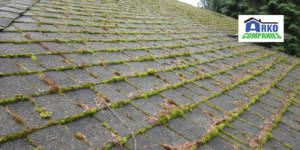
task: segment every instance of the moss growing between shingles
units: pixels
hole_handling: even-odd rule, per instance
[[[166,90],[168,88],[162,88],[160,89],[159,89],[146,93],[145,92],[142,96],[145,98],[147,98],[149,96],[154,95],[161,92],[162,91]],[[215,93],[209,97],[202,100],[205,101],[206,101],[211,98],[214,97],[218,96],[228,90],[228,88],[226,88],[221,91],[217,93]],[[241,83],[243,83],[253,78],[253,76],[247,76],[247,77],[232,86],[229,88],[234,88],[236,86]],[[208,77],[206,78],[210,77],[210,75],[206,75],[203,77],[197,77],[193,79],[188,82],[186,83],[188,83],[198,80],[198,79],[202,79]],[[176,87],[184,85],[184,83],[178,83],[180,84],[169,86],[172,88],[170,89],[175,88],[176,88]],[[273,55],[271,54],[267,54],[267,55],[261,57],[261,58],[265,57]],[[227,68],[229,69],[221,70],[220,72],[225,72],[225,70],[228,70],[232,68]],[[250,61],[245,63],[245,64],[254,61],[252,60]],[[156,75],[157,77],[161,77],[157,74]],[[218,74],[219,72],[217,72],[213,74]],[[197,104],[201,103],[200,102],[200,101],[196,103]],[[188,108],[188,110],[192,109],[193,108]],[[256,58],[256,59],[260,59],[260,58]]]
[[[164,125],[168,123],[170,119],[171,119],[169,115],[165,114],[161,114],[158,120],[157,119],[157,124],[164,124]]]
[[[33,148],[33,150],[42,150],[42,147],[40,146],[38,147]]]
[[[220,130],[222,129],[226,126],[228,126],[228,120],[226,123],[222,123],[215,128],[217,129],[212,130],[209,133],[205,134],[201,140],[204,144],[206,142],[216,135],[219,129]],[[254,96],[250,102],[238,111],[235,113],[238,114],[233,116],[235,117],[229,117],[229,121],[235,118],[243,112],[241,111],[240,110],[248,108],[249,106],[250,105],[255,103],[255,101],[257,101],[260,95],[264,94],[266,92],[261,92],[261,94],[259,94],[256,96]],[[276,81],[271,84],[275,84],[281,80],[274,80]],[[270,133],[267,133],[267,137],[271,137]],[[271,89],[269,88],[265,89],[264,90],[264,91],[268,91]],[[277,123],[281,120],[276,120],[276,124]],[[281,79],[285,76],[284,75],[279,78]],[[299,63],[294,64],[296,65],[292,65],[295,66]],[[290,69],[287,70],[290,71]],[[289,101],[292,102],[292,100]],[[280,60],[279,62],[281,62]]]
[[[170,118],[171,119],[179,117],[185,117],[184,114],[184,112],[180,109],[177,108],[173,109],[171,113]]]
[[[73,121],[71,120],[82,117],[82,115],[78,116],[69,117],[66,119],[61,120],[63,121],[52,122],[49,124],[65,123],[67,121],[71,121],[69,120]],[[170,117],[168,115],[164,115],[160,118],[159,122],[162,123],[167,123],[169,121]],[[145,94],[146,96],[149,95],[156,93],[160,91],[166,90],[168,88],[161,88],[163,89],[159,89],[155,91],[150,92]],[[187,110],[187,111],[191,109],[193,109],[188,106],[186,107],[185,107],[181,110]],[[175,113],[172,115],[177,116],[177,114],[181,114],[179,113]],[[176,87],[176,85],[172,85],[172,87]],[[179,85],[183,85],[181,82]],[[199,79],[197,78],[193,80]],[[211,134],[214,135],[216,134]],[[193,106],[195,106],[194,104]],[[187,108],[189,109],[186,109]]]
[[[86,136],[81,133],[75,133],[74,136],[79,140],[80,140],[85,143],[89,145],[91,144],[86,141]]]
[[[153,56],[147,56],[139,58],[119,61],[111,62],[102,62],[93,64],[89,64],[85,66],[96,66],[103,65],[105,68],[105,65],[113,64],[117,64],[126,62],[135,61],[140,61],[153,60],[157,58],[167,58],[175,56],[172,53],[171,55],[161,56],[156,57],[156,58]],[[21,72],[4,74],[0,74],[0,76],[19,75],[31,74],[36,73],[47,71],[60,71],[74,69],[79,68],[83,68],[83,66],[81,65],[76,65],[78,66],[73,66],[61,67],[53,68],[44,70],[32,71]],[[198,64],[203,64],[204,62],[197,63],[196,61],[196,63],[188,65],[180,65],[174,66],[160,71],[158,72],[165,71],[171,71],[174,69],[180,69],[187,68],[190,66],[194,66]],[[101,82],[103,83],[116,82],[121,80],[125,77],[121,77],[118,81],[118,78],[112,77],[114,78]],[[143,76],[150,74],[153,74],[149,71],[147,72],[141,72],[133,75],[130,77]],[[71,52],[50,52],[42,54],[51,54],[60,55],[66,53],[73,53]],[[256,51],[257,50],[248,50],[248,51],[235,54],[231,55],[233,56],[245,53]],[[32,59],[36,61],[39,65],[43,67],[43,65],[39,62],[37,60],[34,55],[31,55]],[[95,51],[86,51],[82,50],[77,53],[85,52],[83,53],[92,53]],[[203,79],[208,77],[209,76],[211,75],[207,74],[206,75],[201,77]],[[206,62],[210,62],[213,60],[208,60],[210,61],[206,61]],[[224,72],[225,72],[225,70],[221,70]],[[225,58],[221,58],[219,59],[223,59]],[[197,53],[199,52],[194,52]],[[229,57],[231,56],[226,56]]]
[[[18,132],[8,135],[4,136],[5,137],[0,138],[0,144],[8,141],[17,139],[28,136],[28,134],[32,132],[33,131],[35,130],[32,128],[30,129],[29,129]]]
[[[109,130],[111,133],[117,134],[117,132],[107,124],[106,123],[102,123],[102,126]]]
[[[269,104],[270,103],[267,103],[261,100],[258,101],[268,106],[276,109],[277,107],[274,106]],[[270,91],[269,93],[271,93]],[[278,101],[277,99],[276,101]],[[282,98],[283,98],[283,97],[282,96]]]
[[[92,87],[93,84],[91,83],[83,83],[83,84],[75,86],[66,87],[62,88],[60,88],[60,92],[66,92],[80,89],[84,89]]]
[[[115,145],[111,143],[112,144],[108,144],[104,146],[97,150],[109,150]]]
[[[174,100],[170,99],[166,99],[169,104],[172,104],[176,106],[179,106]]]
[[[106,84],[120,81],[122,81],[127,77],[123,77],[113,76],[112,78],[107,80],[103,80],[102,83]]]
[[[111,108],[115,108],[120,107],[122,106],[130,103],[130,100],[121,100],[123,101],[118,101],[110,105]]]
[[[179,132],[175,130],[170,126],[168,124],[164,124],[164,126],[165,126],[176,133],[177,134],[187,140],[191,140]]]
[[[231,134],[228,133],[222,130],[220,131],[229,137],[239,142],[244,144],[245,145],[249,146],[249,144],[237,138]]]
[[[267,140],[271,138],[272,138],[272,136],[271,132],[267,131],[269,132],[266,132],[265,138],[264,136],[259,142],[260,142],[260,147],[262,147],[265,143],[266,145]]]
[[[57,122],[60,124],[63,124],[74,121],[75,120],[82,118],[86,116],[90,116],[94,115],[97,111],[97,110],[96,108],[92,108],[90,109],[89,109],[86,111],[80,114],[75,115],[71,116],[68,116],[63,119]]]
[[[294,148],[288,144],[286,143],[282,143],[283,145],[289,149],[292,149],[293,150]]]
[[[29,98],[23,95],[17,95],[13,98],[11,98],[0,100],[0,105],[8,104],[13,103],[19,101],[29,100]]]
[[[119,71],[112,71],[113,73],[119,76],[122,75]]]
[[[205,104],[211,107],[224,113],[225,115],[227,112],[218,106],[216,106],[208,101],[207,101],[203,103],[205,103]],[[214,97],[216,97],[215,95]]]
[[[226,138],[221,135],[217,135],[229,143],[236,149],[244,149],[242,148],[237,144],[230,140]],[[244,144],[244,143],[243,142],[243,144]]]
[[[24,70],[27,70],[25,67],[20,64],[15,62],[15,64]]]
[[[134,132],[134,135],[144,134],[145,132],[155,126],[155,124],[152,124],[152,125],[144,127],[145,128],[141,128]]]
[[[245,120],[241,118],[237,118],[243,122],[248,124],[257,128],[261,128],[260,127],[252,123],[248,122]]]
[[[131,105],[138,110],[139,110],[144,114],[148,116],[152,116],[150,114],[136,106],[130,102],[130,106]]]
[[[252,113],[265,120],[267,120],[269,119],[264,116],[260,115],[260,114],[253,111],[249,109],[246,111],[250,111]],[[247,108],[248,108],[248,107],[247,106]]]
[[[300,88],[300,84],[298,85],[297,86],[296,90],[291,93],[290,98],[287,100],[285,100],[284,104],[280,111],[276,113],[276,114],[271,117],[273,117],[272,122],[273,124],[268,128],[266,132],[267,132],[267,134],[259,140],[260,146],[264,145],[269,138],[272,137],[271,133],[269,132],[271,132],[273,128],[275,128],[280,121],[281,120],[281,116],[285,113],[288,108],[292,103],[294,100],[293,96],[297,93],[298,89],[299,86]],[[294,67],[295,66],[299,64],[299,62],[298,62],[293,65],[293,66],[286,70],[291,71]],[[278,79],[277,79],[275,84],[281,80],[285,75],[286,77],[286,73],[284,74]]]
[[[34,147],[36,148],[37,147],[34,141],[28,136],[26,136],[26,140]]]
[[[142,91],[139,87],[128,81],[126,77],[124,80],[126,82],[137,89],[141,91]]]
[[[36,57],[35,56],[31,56],[32,60],[37,61]]]
[[[98,76],[91,72],[87,71],[92,77],[97,78],[98,78]]]
[[[126,114],[126,118],[127,117],[132,120],[136,122],[139,122],[137,120],[130,115],[128,114]]]
[[[186,77],[183,73],[179,72],[178,75],[181,77],[187,78]]]

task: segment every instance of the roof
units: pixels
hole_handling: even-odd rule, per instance
[[[271,149],[297,149],[300,145],[299,105],[300,101],[300,59],[250,43],[239,43],[236,39],[226,36],[237,31],[237,20],[209,11],[201,9],[173,0],[87,0],[49,1],[45,0],[35,1],[25,0],[5,1],[1,0],[0,21],[3,28],[0,35],[0,149],[136,149],[225,149],[252,149],[256,148]]]
[[[246,23],[253,20],[259,23],[266,24],[278,24],[278,22],[261,22],[261,19],[258,20],[252,17],[248,19],[243,22]]]

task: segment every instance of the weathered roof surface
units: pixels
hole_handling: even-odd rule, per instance
[[[173,0],[164,1],[160,0],[58,0],[54,1],[42,0],[38,1],[24,0],[8,1],[0,0],[0,26],[4,28],[0,36],[0,149],[30,149],[34,148],[49,149],[101,149],[146,149],[186,149],[190,148],[201,149],[252,149],[256,148],[271,149],[296,149],[300,147],[300,91],[300,59],[270,50],[260,46],[248,43],[238,43],[236,39],[226,36],[237,31],[237,21],[231,18],[184,4]],[[133,133],[136,141],[132,137]]]

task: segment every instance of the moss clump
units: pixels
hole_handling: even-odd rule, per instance
[[[117,132],[107,124],[106,123],[102,123],[102,126],[109,130],[111,133],[116,134],[117,134]]]
[[[24,137],[25,137],[34,130],[32,129],[27,129],[29,130],[24,130],[19,132],[7,135],[1,138],[0,139],[0,143],[3,143],[7,141],[18,139]]]
[[[186,78],[184,74],[180,72],[177,74],[181,77]]]
[[[118,101],[110,105],[112,106],[109,107],[115,108],[120,107],[130,102],[131,101],[127,101],[123,100],[124,101]]]
[[[168,123],[170,119],[169,115],[165,114],[161,114],[159,120],[156,122],[159,124],[167,124]]]
[[[53,112],[46,112],[46,109],[44,108],[40,108],[36,107],[36,109],[39,113],[40,111],[40,116],[43,118],[50,118],[52,113]]]
[[[42,150],[42,147],[40,146],[36,148],[33,148],[33,150]]]
[[[126,114],[126,117],[130,118],[130,119],[135,121],[138,122],[137,120],[130,115],[128,114]]]
[[[76,102],[76,105],[82,108],[85,108],[86,106],[86,105],[79,102]]]
[[[40,116],[43,118],[50,118],[52,113],[53,112],[43,112],[39,114],[41,115]]]
[[[17,122],[24,126],[26,126],[24,119],[22,117],[15,113],[10,113],[11,117]]]
[[[36,145],[34,141],[28,136],[26,138],[29,143],[33,146],[36,147]]]
[[[110,99],[101,93],[96,93],[107,102],[110,102]]]
[[[122,75],[119,71],[113,71],[113,73],[119,76]]]
[[[170,104],[174,104],[172,105],[178,106],[178,105],[175,101],[171,99],[167,99],[167,102]]]
[[[156,78],[160,78],[161,80],[161,76],[159,74],[154,74],[154,75]]]
[[[293,147],[286,143],[283,143],[283,145],[289,149],[295,149]]]
[[[150,125],[150,126],[143,128],[141,128],[134,132],[134,135],[142,134],[146,132],[146,131],[154,126],[155,125]]]
[[[93,108],[89,109],[83,113],[71,116],[67,116],[67,117],[59,121],[59,123],[63,124],[74,121],[75,120],[82,118],[86,116],[90,116],[95,114],[97,111],[97,109],[96,108]]]
[[[74,136],[78,139],[84,141],[85,140],[85,136],[83,134],[79,133],[75,133]]]
[[[147,70],[147,73],[150,74],[155,74],[155,69],[150,68],[150,69]]]
[[[35,56],[31,56],[32,60],[37,61],[36,57]]]
[[[184,112],[180,109],[176,108],[172,110],[171,114],[171,118],[184,117]]]
[[[13,103],[19,101],[28,100],[28,98],[26,96],[22,95],[16,95],[16,97],[15,98],[11,98],[0,100],[0,105],[8,104]]]
[[[162,80],[165,82],[168,82],[167,79],[163,78]]]
[[[60,91],[60,86],[57,85],[57,84],[54,84],[50,85],[50,87],[49,92],[52,93],[56,93]]]

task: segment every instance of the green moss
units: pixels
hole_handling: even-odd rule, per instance
[[[36,147],[36,145],[34,141],[28,136],[26,136],[26,140],[33,146]]]
[[[97,111],[97,109],[96,108],[92,108],[88,110],[83,113],[71,116],[68,116],[58,122],[61,124],[63,124],[74,121],[75,120],[82,118],[86,116],[90,116],[95,114]]]
[[[17,95],[13,98],[4,99],[0,100],[0,105],[8,104],[13,103],[18,101],[29,100],[29,98],[23,95]]]
[[[123,100],[122,101],[118,101],[110,105],[111,108],[123,107],[122,106],[127,104],[130,103],[130,99],[129,101]]]
[[[41,112],[40,115],[42,118],[50,118],[52,113],[53,112]]]
[[[107,145],[100,148],[100,150],[109,150],[115,145],[113,144],[107,144]]]
[[[166,115],[162,115],[159,120],[161,124],[162,123],[166,123],[172,118],[184,116],[183,112],[185,112],[189,111],[195,107],[196,107],[196,104],[190,104],[189,106],[185,106],[181,111],[180,109],[172,111],[172,113],[170,116]],[[66,118],[61,121],[54,122],[57,123],[65,123],[74,119],[77,119],[86,115],[89,115],[87,114],[83,115],[83,114],[76,116],[75,116],[68,118]],[[162,88],[157,90],[149,92],[143,94],[143,96],[147,97],[158,93],[167,89],[168,88]],[[76,90],[79,88],[90,88],[92,87],[90,86],[94,84],[89,84],[90,85],[86,85],[77,87],[67,88],[63,91]],[[219,130],[221,130],[226,124],[221,123],[222,126],[217,127],[218,130],[216,131],[211,132],[211,135],[207,137],[211,137],[217,135]],[[116,82],[120,80],[124,80],[127,78],[117,77],[115,75],[116,79],[112,79],[106,82]],[[159,71],[151,70],[146,72],[148,73],[144,73],[138,74],[142,76],[149,74],[156,74],[154,73]],[[175,88],[183,85],[187,83],[181,82],[181,83],[174,85],[168,86],[171,88]],[[117,107],[121,106],[130,102],[130,100],[126,101],[117,103],[116,106]],[[230,69],[225,69],[217,72],[217,73],[221,73],[233,68],[228,68]],[[213,95],[213,96],[217,96],[226,91],[227,90],[222,90],[222,92]],[[209,75],[206,75],[201,79],[208,78],[212,75],[207,74]],[[200,79],[198,77],[188,81],[194,81]],[[249,80],[250,79],[246,79],[244,80],[243,80],[239,83],[243,83]],[[172,67],[174,68],[169,68],[165,70],[171,70],[176,67]],[[181,67],[187,67],[190,65],[184,65]],[[93,114],[98,111],[95,108],[95,112],[90,114]],[[256,97],[252,99],[254,100],[259,99]],[[187,53],[183,55],[188,55],[192,53]],[[57,68],[54,70],[59,70],[62,68]],[[192,65],[195,65],[199,63],[196,63]],[[204,100],[208,100],[210,98],[208,98]],[[102,83],[106,83],[104,82],[99,82]],[[118,63],[120,62],[116,62],[114,63]],[[246,64],[249,62],[245,63]],[[79,67],[81,66],[76,66]],[[64,68],[67,69],[69,68]],[[236,86],[238,85],[237,83]]]
[[[243,141],[228,133],[222,130],[221,132],[228,136],[229,137],[239,142],[249,146],[249,144]]]
[[[257,128],[261,128],[260,127],[256,125],[246,121],[247,120],[241,119],[243,118],[237,118],[242,121],[243,121],[243,122],[253,126]]]
[[[289,149],[292,149],[293,150],[294,148],[288,144],[287,143],[283,143],[283,145]]]
[[[113,73],[119,76],[122,75],[119,71],[113,71]]]
[[[246,136],[244,137],[248,137],[248,136],[245,132],[239,131],[241,135]]]
[[[83,135],[79,134],[80,133],[75,133],[74,136],[78,139],[84,141],[84,139]]]
[[[40,145],[39,147],[33,148],[33,150],[42,150],[42,147]]]
[[[106,123],[102,123],[102,126],[106,128],[111,132],[115,134],[117,134],[117,132],[107,124]]]
[[[126,118],[127,117],[134,121],[138,122],[135,118],[128,114],[126,114]]]
[[[178,75],[181,77],[187,78],[186,77],[183,73],[179,72]]]
[[[201,140],[203,144],[204,144],[209,141],[212,137],[211,134],[204,134]]]
[[[134,132],[134,135],[143,134],[148,130],[155,126],[155,124],[152,124],[152,125],[142,128],[141,128]]]
[[[184,117],[184,112],[180,109],[176,108],[172,110],[170,118],[173,119],[171,118]]]
[[[5,136],[1,138],[0,139],[0,144],[8,141],[18,139],[23,137],[27,137],[29,133],[30,133],[34,130],[32,129],[28,129],[26,130],[25,130],[11,134]]]
[[[169,115],[165,114],[161,114],[157,122],[159,124],[164,124],[164,125],[168,123],[170,119]]]

